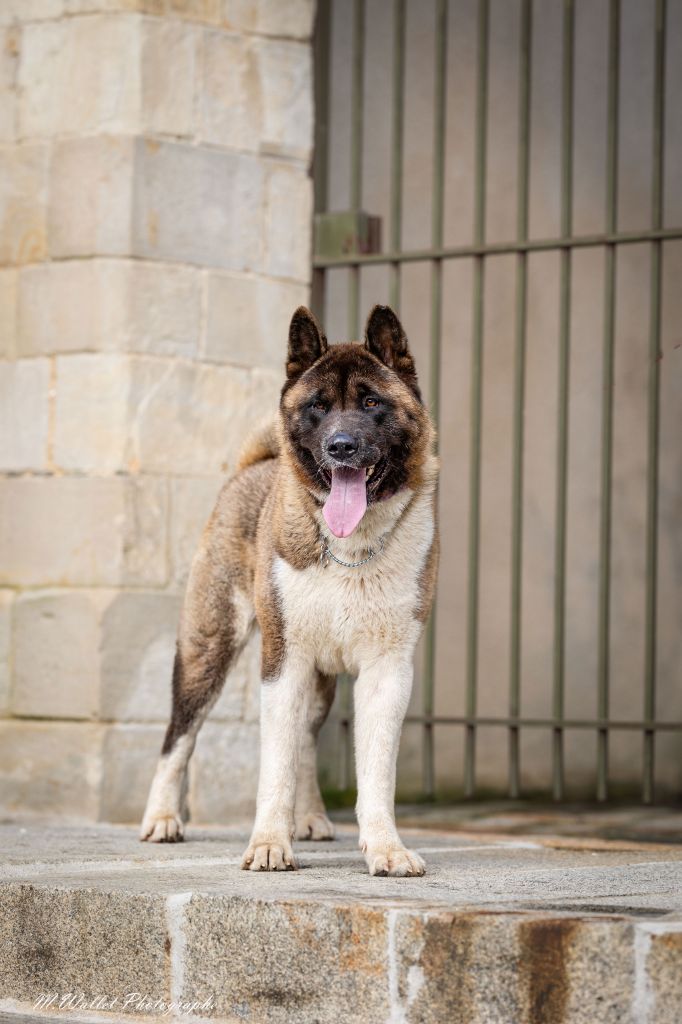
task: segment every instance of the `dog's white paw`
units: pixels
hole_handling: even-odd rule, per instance
[[[424,875],[426,868],[425,863],[420,855],[401,846],[394,847],[368,847],[365,852],[365,856],[371,876],[380,876],[411,877]]]
[[[294,856],[290,841],[286,838],[272,838],[267,840],[256,837],[251,840],[242,858],[241,866],[243,870],[260,871],[279,871],[296,870],[298,865]]]
[[[296,816],[295,838],[298,840],[310,840],[314,841],[333,840],[335,835],[334,826],[324,812],[310,812]]]
[[[159,843],[183,842],[184,838],[184,825],[179,815],[173,814],[169,815],[146,815],[143,821],[140,832],[140,840]]]

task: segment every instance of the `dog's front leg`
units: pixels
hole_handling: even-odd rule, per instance
[[[292,870],[297,867],[292,848],[297,775],[302,737],[314,688],[314,673],[306,667],[289,659],[276,679],[263,682],[261,688],[261,758],[256,817],[249,845],[242,859],[242,868],[248,870]]]
[[[401,876],[425,874],[425,863],[419,855],[405,848],[396,830],[394,809],[396,765],[401,730],[411,691],[413,675],[411,652],[409,657],[379,659],[361,672],[355,685],[355,736],[358,791],[357,814],[360,831],[360,845],[366,859],[370,874]]]

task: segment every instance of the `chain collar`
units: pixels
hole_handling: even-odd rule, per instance
[[[323,568],[329,564],[329,558],[341,566],[348,568],[357,568],[369,562],[377,555],[382,553],[384,549],[385,534],[380,539],[377,549],[368,548],[368,554],[364,559],[354,562],[347,562],[339,558],[334,554],[326,540],[322,537],[322,549],[320,557],[320,562]]]

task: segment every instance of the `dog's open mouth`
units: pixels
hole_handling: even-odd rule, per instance
[[[325,478],[329,481],[330,493],[323,507],[323,514],[327,524],[334,535],[341,538],[349,537],[357,527],[367,508],[367,494],[370,482],[377,469],[377,465],[369,467],[355,468],[339,466],[325,472]]]

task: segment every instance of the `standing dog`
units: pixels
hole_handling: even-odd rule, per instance
[[[395,771],[400,734],[412,687],[414,649],[432,604],[437,565],[436,491],[438,470],[432,426],[420,394],[415,367],[402,326],[392,310],[377,305],[368,319],[365,343],[329,346],[311,313],[301,306],[292,317],[278,424],[252,439],[233,478],[223,487],[192,566],[181,620],[173,677],[172,714],[142,824],[141,839],[159,842],[181,840],[187,768],[197,735],[256,619],[262,633],[261,764],[255,824],[241,867],[252,870],[295,869],[292,838],[333,838],[333,827],[326,816],[316,774],[316,739],[333,700],[337,672],[355,673],[355,728],[360,844],[372,875],[423,875],[422,857],[404,847],[397,833],[394,816]]]

